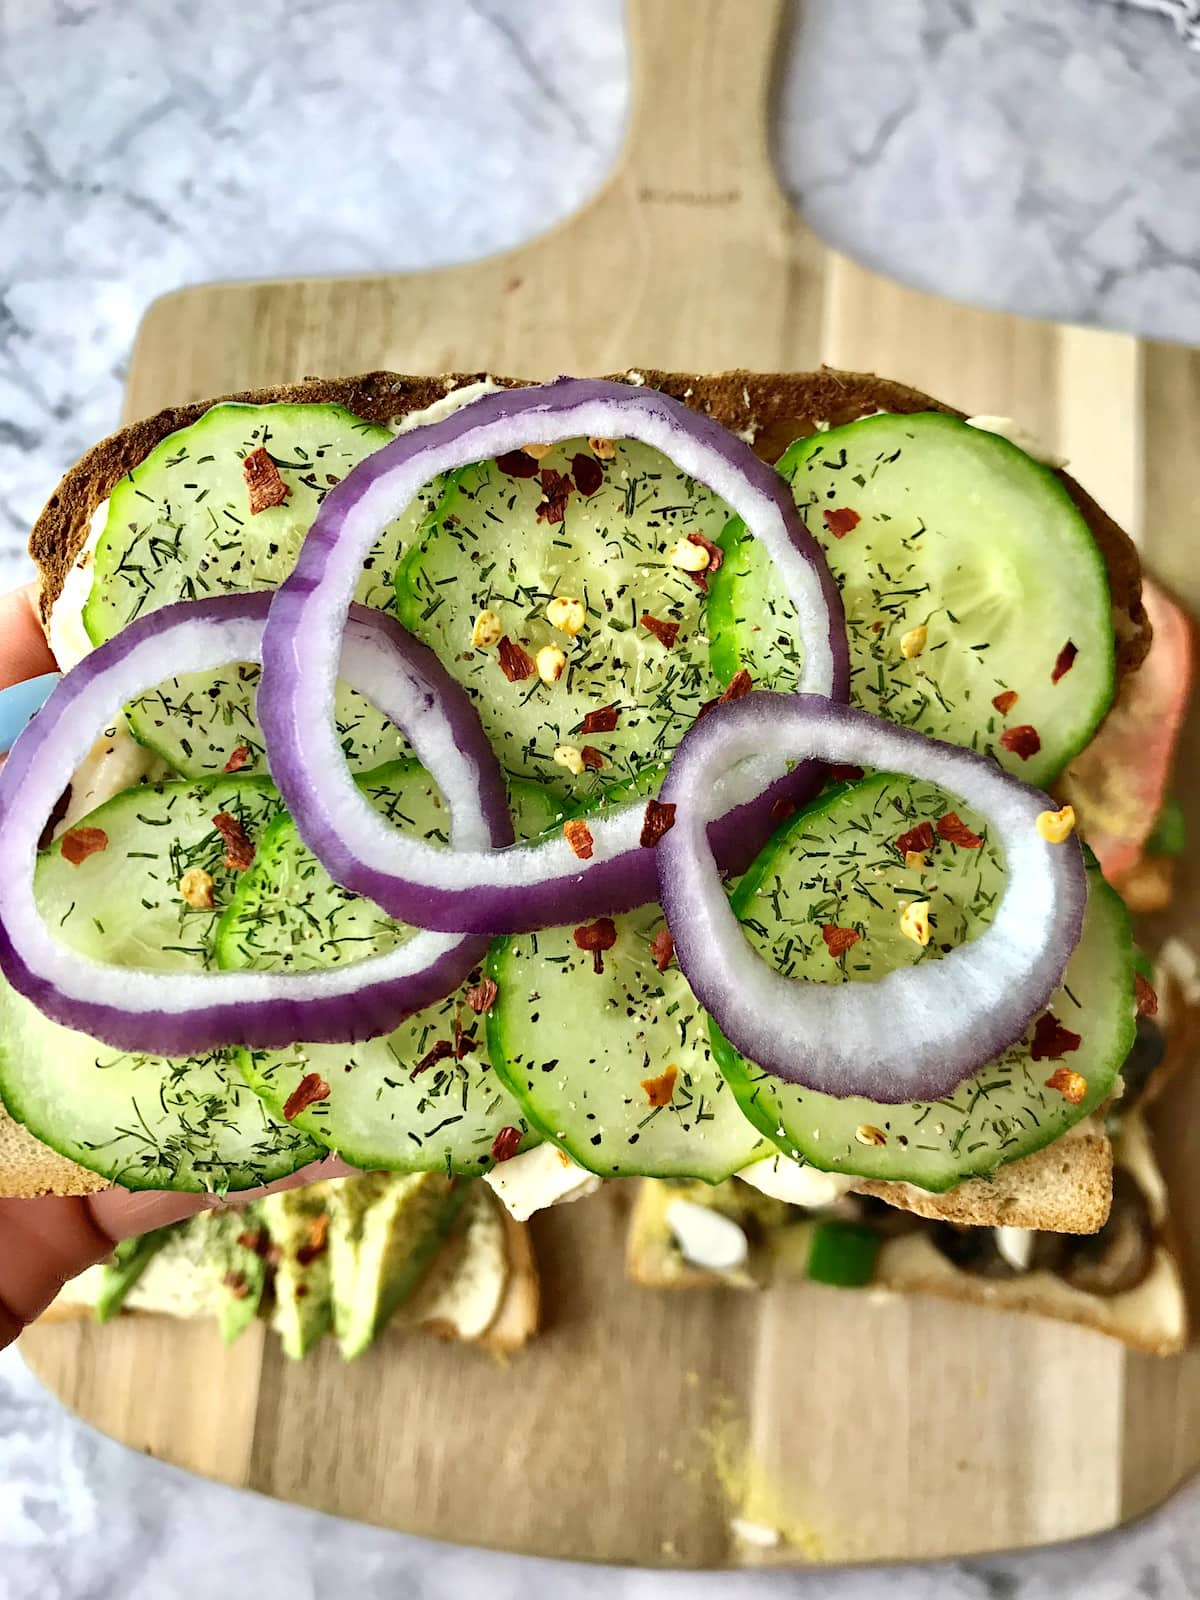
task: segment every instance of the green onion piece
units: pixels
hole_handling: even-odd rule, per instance
[[[823,1221],[815,1224],[807,1266],[807,1275],[813,1281],[844,1287],[861,1287],[869,1283],[873,1276],[880,1243],[878,1234],[869,1227],[837,1221]]]

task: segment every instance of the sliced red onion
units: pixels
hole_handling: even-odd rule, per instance
[[[406,1016],[450,993],[482,958],[484,942],[461,936],[421,931],[395,951],[341,967],[303,974],[155,972],[116,967],[90,959],[58,941],[39,915],[33,886],[38,840],[55,803],[97,734],[131,698],[172,676],[258,659],[270,595],[248,594],[167,606],[137,620],[64,677],[16,743],[0,776],[0,967],[10,984],[53,1020],[123,1050],[182,1057],[232,1043],[261,1048],[284,1047],[295,1041],[352,1042],[389,1032]],[[514,837],[501,774],[468,700],[431,653],[381,615],[355,606],[347,623],[341,659],[334,669],[388,716],[399,700],[407,717],[415,706],[428,732],[454,725],[443,780],[451,814],[451,846],[474,852],[504,845]]]
[[[1000,769],[991,759],[817,697],[757,693],[719,707],[689,731],[675,751],[661,797],[677,806],[675,823],[657,847],[660,894],[679,964],[697,997],[745,1059],[786,1081],[838,1096],[862,1095],[885,1104],[940,1098],[1018,1040],[1058,987],[1080,937],[1088,888],[1079,839],[1051,845],[1038,834],[1036,817],[1055,803]],[[785,978],[752,950],[730,907],[704,828],[710,791],[751,764],[777,774],[789,760],[815,759],[915,776],[936,783],[986,817],[1006,859],[1007,881],[993,921],[980,935],[939,959],[893,972],[874,982],[827,984]]]
[[[427,928],[492,933],[521,931],[633,908],[657,896],[652,852],[638,846],[645,800],[588,818],[594,853],[585,870],[564,838],[497,853],[441,852],[396,832],[372,809],[351,780],[334,725],[333,704],[341,629],[363,561],[381,529],[434,475],[518,449],[531,439],[548,443],[581,436],[627,437],[657,448],[685,472],[720,496],[766,546],[798,615],[805,651],[801,689],[845,699],[848,681],[848,658],[840,598],[819,548],[808,533],[783,480],[729,430],[654,389],[565,377],[544,386],[494,391],[443,420],[407,432],[367,458],[328,494],[302,546],[296,568],[275,595],[263,641],[263,678],[257,703],[273,775],[304,840],[338,882],[376,901],[392,915]],[[774,796],[743,784],[707,813],[711,821],[739,802],[750,808],[716,832],[719,857],[755,849],[769,830],[771,804],[786,792],[801,793],[810,774],[790,774]],[[396,713],[419,757],[450,795],[444,776],[463,716],[430,724]]]

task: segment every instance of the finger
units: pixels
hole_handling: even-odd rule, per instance
[[[268,1185],[247,1191],[239,1191],[228,1196],[226,1200],[210,1196],[208,1203],[218,1207],[224,1204],[239,1207],[268,1195],[307,1186],[311,1183],[353,1175],[360,1170],[346,1164],[335,1155],[330,1155]]]
[[[48,645],[38,617],[36,585],[31,585],[0,596],[0,688],[54,671],[56,664]]]
[[[161,1192],[132,1192],[117,1187],[87,1196],[85,1203],[95,1226],[106,1238],[109,1252],[113,1244],[129,1237],[146,1233],[192,1216],[206,1207],[210,1198],[204,1195]]]
[[[113,1240],[97,1226],[84,1202],[78,1197],[50,1197],[34,1200],[0,1199],[0,1323],[10,1338],[13,1323],[16,1328],[35,1319],[53,1299],[66,1280],[111,1253]]]

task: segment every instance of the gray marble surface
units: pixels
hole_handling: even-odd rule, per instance
[[[625,104],[625,48],[618,0],[255,0],[254,7],[186,0],[0,0],[0,584],[24,576],[27,527],[64,467],[116,419],[127,352],[139,317],[155,294],[205,278],[433,266],[517,242],[568,213],[599,184],[617,149]],[[1182,49],[1166,21],[1093,0],[807,0],[791,41],[776,118],[776,156],[786,185],[814,226],[841,247],[897,277],[966,299],[1200,343],[1200,56]],[[358,1528],[193,1482],[93,1435],[45,1398],[12,1352],[0,1358],[0,1592],[14,1600],[122,1594],[136,1600],[202,1592],[227,1596],[518,1596],[868,1596],[888,1590],[903,1599],[1200,1596],[1195,1495],[1128,1533],[1067,1550],[918,1570],[703,1580],[575,1569],[474,1553]]]

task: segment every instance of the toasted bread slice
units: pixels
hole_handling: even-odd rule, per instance
[[[906,1183],[863,1180],[851,1192],[878,1197],[897,1208],[925,1217],[959,1224],[1014,1227],[1083,1234],[1097,1232],[1109,1213],[1112,1182],[1112,1148],[1101,1121],[1094,1119],[1078,1125],[1057,1142],[999,1169],[988,1178],[971,1178],[945,1193],[934,1194]]]
[[[1115,1147],[1116,1161],[1134,1175],[1148,1200],[1157,1235],[1150,1272],[1136,1288],[1109,1296],[1083,1292],[1049,1271],[1033,1271],[1007,1280],[983,1277],[958,1268],[937,1248],[928,1232],[918,1231],[882,1240],[870,1292],[926,1293],[1003,1310],[1045,1316],[1086,1326],[1151,1354],[1174,1354],[1184,1348],[1187,1337],[1187,1305],[1179,1266],[1173,1245],[1165,1191],[1143,1118],[1132,1112]],[[627,1244],[627,1272],[631,1280],[646,1287],[677,1290],[712,1288],[754,1289],[782,1281],[804,1281],[812,1223],[802,1219],[761,1223],[746,1266],[732,1273],[708,1270],[687,1261],[675,1247],[666,1214],[672,1195],[671,1186],[645,1179],[633,1209]]]
[[[446,1242],[412,1302],[394,1319],[396,1328],[430,1334],[441,1339],[471,1343],[499,1354],[514,1353],[536,1336],[540,1320],[540,1284],[528,1226],[513,1220],[484,1184],[476,1184],[467,1206],[483,1227],[472,1227],[472,1216]],[[202,1318],[212,1313],[211,1303],[189,1283],[187,1262],[153,1262],[133,1290],[121,1315],[163,1315]],[[42,1322],[62,1322],[91,1316],[101,1284],[101,1268],[93,1268],[67,1283],[58,1299],[43,1313]],[[482,1307],[474,1282],[493,1280]]]
[[[910,387],[872,375],[825,368],[809,373],[764,374],[737,371],[712,375],[677,374],[652,370],[616,376],[659,388],[749,439],[763,459],[774,460],[793,439],[879,411],[906,413],[932,410],[959,416],[965,415]],[[40,610],[44,623],[86,539],[93,513],[117,483],[167,435],[196,421],[215,399],[172,408],[129,425],[97,444],[66,474],[33,528],[29,548],[38,569]],[[393,425],[464,386],[486,382],[507,386],[527,381],[468,372],[429,378],[374,372],[343,379],[322,379],[217,397],[245,402],[335,403],[371,421]],[[1087,520],[1108,567],[1118,644],[1118,671],[1126,675],[1138,665],[1149,646],[1150,631],[1141,600],[1140,565],[1132,542],[1071,477],[1061,474],[1065,486]],[[81,1194],[104,1186],[102,1180],[49,1151],[11,1124],[0,1123],[0,1195]],[[1101,1142],[1087,1147],[1092,1165],[1072,1153],[1071,1170],[1081,1185],[1081,1211],[1069,1216],[1060,1199],[1054,1214],[1068,1220],[1042,1225],[1087,1227],[1105,1180],[1107,1157]],[[963,1202],[974,1220],[992,1220],[987,1201],[1002,1193],[990,1185],[971,1184]],[[1014,1215],[1041,1215],[1021,1210],[1015,1196],[1004,1201]]]

